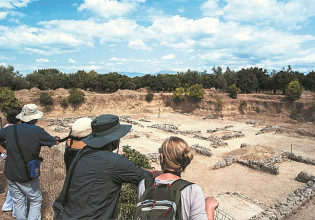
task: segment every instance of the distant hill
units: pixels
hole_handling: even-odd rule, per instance
[[[125,75],[132,78],[137,76],[141,77],[149,73],[132,72],[118,72],[119,74],[124,75]],[[166,74],[176,74],[177,72],[178,71],[170,70],[162,70],[156,73],[150,74],[151,75]]]

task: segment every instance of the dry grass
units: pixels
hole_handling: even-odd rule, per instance
[[[50,149],[44,146],[41,151],[41,155],[44,159],[41,168],[41,190],[43,198],[42,207],[42,219],[53,219],[53,213],[52,205],[54,201],[59,194],[63,186],[64,181],[66,173],[63,158],[63,153],[60,152],[60,150],[54,147]]]

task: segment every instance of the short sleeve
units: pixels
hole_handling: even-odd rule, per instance
[[[189,186],[182,190],[181,196],[182,206],[182,214],[183,220],[207,220],[207,216],[205,208],[205,198],[202,190],[200,186],[196,184],[194,184]]]

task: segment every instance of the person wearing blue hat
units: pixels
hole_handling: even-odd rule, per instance
[[[131,129],[131,125],[120,124],[118,116],[109,114],[105,115],[100,115],[91,122],[92,133],[82,140],[86,145],[83,149],[79,151],[74,160],[71,164],[67,174],[63,188],[60,194],[53,204],[53,208],[55,212],[54,219],[115,219],[118,215],[118,201],[121,189],[122,183],[133,183],[138,185],[141,180],[148,177],[152,177],[152,173],[137,166],[123,156],[114,152],[119,146],[120,138],[124,137]]]

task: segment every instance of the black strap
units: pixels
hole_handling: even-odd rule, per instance
[[[181,177],[181,173],[178,171],[171,171],[166,169],[165,168],[164,173],[170,173],[179,177]]]
[[[17,124],[14,124],[14,135],[16,143],[17,146],[20,154],[24,163],[27,175],[28,176],[29,176],[29,172],[27,168],[27,164],[23,154],[22,153],[19,143],[17,135]]]
[[[85,152],[86,147],[85,147],[80,151],[79,151],[77,156],[73,162],[73,163],[70,170],[68,171],[69,175],[68,182],[66,186],[65,193],[62,203],[63,208],[66,204],[68,200],[68,195],[72,178],[75,168],[79,160],[83,157],[87,155],[95,152],[99,150],[95,149],[90,149],[86,151]]]

